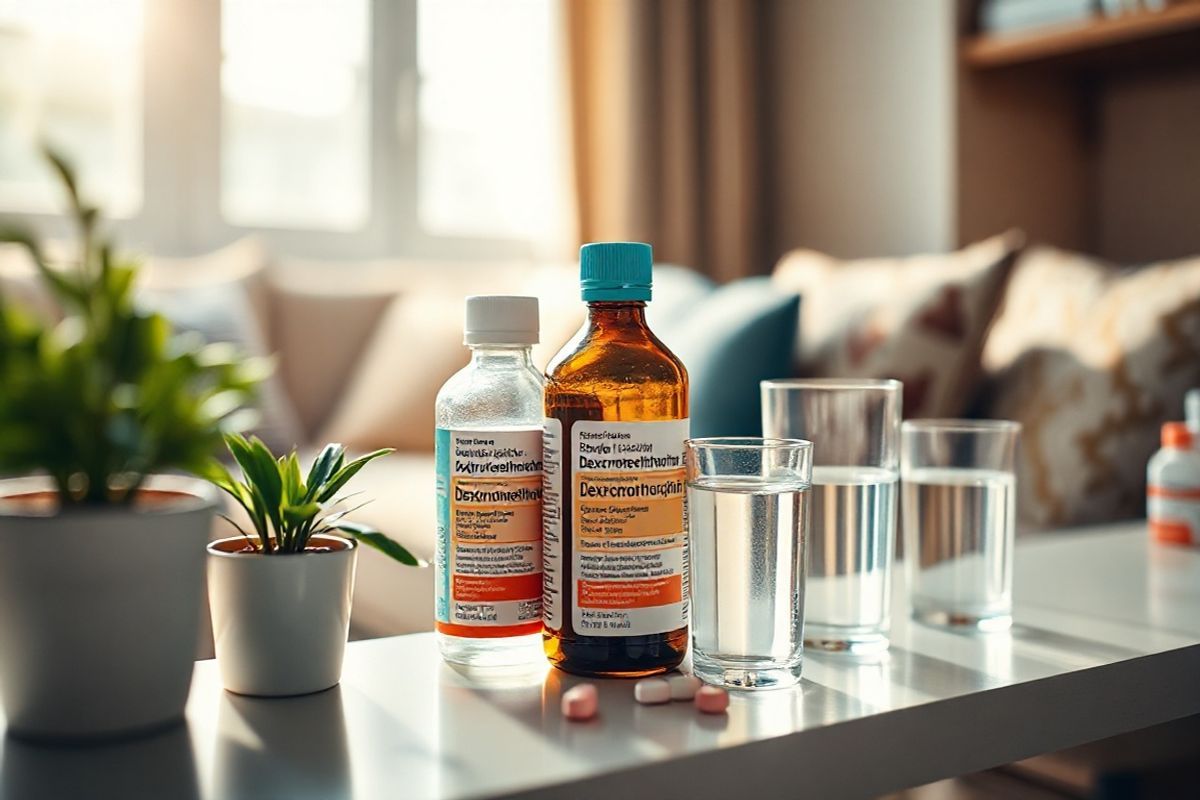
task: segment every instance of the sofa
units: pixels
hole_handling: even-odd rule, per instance
[[[1093,258],[1026,244],[1012,231],[949,254],[847,261],[808,251],[789,252],[769,275],[719,285],[681,266],[657,265],[649,323],[691,371],[693,435],[744,435],[758,433],[758,380],[783,376],[897,377],[905,382],[905,416],[1003,416],[1025,426],[1018,486],[1023,531],[1141,514],[1146,457],[1156,448],[1160,422],[1181,417],[1184,391],[1200,383],[1200,258],[1126,269]],[[461,342],[462,301],[465,294],[530,293],[541,300],[542,338],[533,355],[542,367],[581,324],[584,315],[574,265],[421,261],[319,262],[275,256],[257,239],[245,239],[200,258],[149,259],[140,280],[140,300],[209,339],[235,341],[249,354],[274,354],[276,373],[262,391],[260,435],[275,448],[297,445],[307,455],[325,441],[343,441],[354,451],[393,446],[396,452],[368,466],[354,486],[370,501],[354,517],[380,528],[428,560],[434,551],[433,403],[439,386],[469,357]],[[433,617],[432,571],[404,568],[365,548],[359,559],[351,635],[361,638],[430,630]],[[55,314],[18,251],[0,251],[0,290],[46,314]],[[213,535],[230,535],[222,522]]]

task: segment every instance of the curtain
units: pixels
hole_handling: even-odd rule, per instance
[[[765,271],[759,98],[762,91],[759,51],[761,0],[565,0],[572,148],[580,241],[637,240],[653,244],[656,260],[690,265],[721,281]]]

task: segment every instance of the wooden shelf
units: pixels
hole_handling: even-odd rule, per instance
[[[1200,33],[1200,1],[1170,6],[1161,11],[1130,12],[1114,17],[1098,17],[1076,24],[1059,25],[1038,30],[1004,35],[988,34],[967,39],[962,48],[962,58],[971,68],[988,69],[1062,60],[1080,56],[1100,56],[1109,52],[1126,51],[1133,48],[1149,52],[1165,40],[1183,35]],[[1200,61],[1200,46],[1190,50]]]

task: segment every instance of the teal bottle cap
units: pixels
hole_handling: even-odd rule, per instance
[[[586,244],[580,248],[580,274],[582,299],[587,302],[598,301],[647,301],[651,299],[652,272],[652,249],[649,244],[632,242],[604,242]]]

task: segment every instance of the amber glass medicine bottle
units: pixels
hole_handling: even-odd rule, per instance
[[[590,314],[583,328],[548,365],[545,391],[543,593],[544,648],[551,663],[569,672],[592,676],[633,677],[666,672],[681,663],[687,648],[688,555],[685,522],[684,442],[688,434],[688,379],[684,366],[647,327],[643,311],[651,296],[652,251],[649,245],[637,243],[596,243],[583,246],[580,253],[581,289]]]

